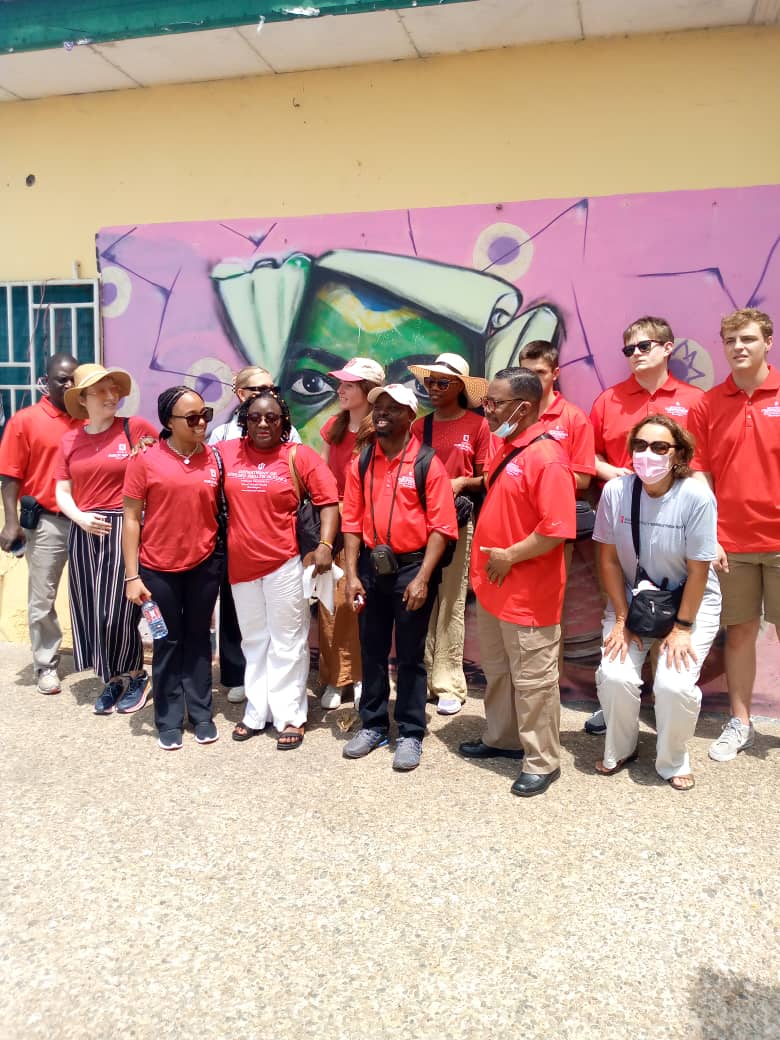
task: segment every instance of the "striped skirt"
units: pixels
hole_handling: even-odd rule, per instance
[[[92,668],[106,683],[111,677],[142,668],[143,649],[139,631],[140,608],[126,600],[124,579],[126,574],[121,551],[123,517],[121,512],[98,510],[112,524],[112,530],[108,535],[98,536],[85,532],[75,523],[71,523],[69,538],[69,595],[76,672]]]

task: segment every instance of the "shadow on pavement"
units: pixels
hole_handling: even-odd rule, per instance
[[[696,1035],[702,1040],[774,1040],[780,1033],[780,988],[767,986],[763,984],[733,973],[722,973],[709,969],[703,969],[699,974],[692,988],[690,999],[691,1010],[700,1021],[700,1031]]]

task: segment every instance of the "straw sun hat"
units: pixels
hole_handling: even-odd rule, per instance
[[[475,408],[480,406],[482,397],[486,394],[488,383],[484,378],[471,376],[468,362],[463,358],[453,353],[443,353],[438,356],[431,365],[410,365],[409,369],[421,383],[431,374],[458,378],[463,383],[470,407]]]
[[[91,363],[78,366],[74,373],[74,386],[64,392],[64,401],[67,411],[73,418],[88,419],[88,413],[80,398],[81,392],[108,377],[112,377],[118,388],[120,399],[130,395],[132,383],[130,374],[125,370],[118,368],[106,368],[100,364]]]

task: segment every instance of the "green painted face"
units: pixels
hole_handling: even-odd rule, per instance
[[[304,441],[317,442],[319,427],[326,418],[340,409],[336,395],[338,381],[327,373],[342,367],[351,358],[357,356],[374,358],[386,369],[386,382],[407,383],[418,395],[423,410],[430,406],[427,395],[408,370],[408,365],[431,363],[440,353],[453,352],[470,359],[473,347],[465,338],[414,308],[404,305],[375,290],[356,289],[341,282],[328,281],[317,290],[305,312],[290,351],[282,380],[282,388],[291,411],[292,422],[300,431]]]

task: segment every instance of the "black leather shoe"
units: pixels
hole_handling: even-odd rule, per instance
[[[544,793],[553,781],[557,780],[560,776],[560,769],[556,769],[548,774],[533,774],[522,772],[513,784],[511,788],[512,793],[521,797],[529,797]]]
[[[461,755],[467,758],[479,759],[496,758],[523,759],[523,750],[508,750],[496,748],[485,744],[480,740],[477,741],[466,742],[459,744],[459,751]]]

